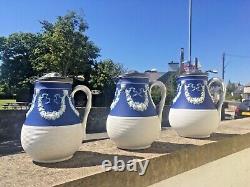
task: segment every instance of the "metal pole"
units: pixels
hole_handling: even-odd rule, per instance
[[[222,58],[222,78],[224,81],[225,73],[225,53],[223,53]]]
[[[183,69],[184,57],[184,48],[181,48],[180,59],[179,72],[179,74],[183,73]]]
[[[192,52],[191,50],[192,46],[192,42],[191,44],[192,38],[192,0],[189,0],[189,65],[191,65],[191,64],[192,55],[191,57]]]

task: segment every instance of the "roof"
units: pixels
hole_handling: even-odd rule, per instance
[[[236,90],[234,92],[235,94],[239,94],[243,93],[244,87],[245,86],[238,86]]]
[[[250,87],[250,82],[245,85],[246,87]]]
[[[172,71],[169,71],[167,72],[161,76],[158,80],[163,82],[164,83],[168,83],[166,82],[171,81],[171,78],[169,77],[176,76],[176,72]]]
[[[171,71],[165,72],[148,71],[147,72],[146,70],[145,75],[149,78],[149,82],[152,82],[158,80],[164,83],[166,83],[172,75],[176,75],[176,72]]]
[[[157,80],[165,74],[167,72],[163,72],[151,71],[146,71],[145,74],[149,79],[149,82],[152,82]]]

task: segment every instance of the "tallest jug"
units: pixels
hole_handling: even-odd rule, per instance
[[[218,126],[220,122],[221,111],[222,105],[224,101],[225,95],[225,88],[224,84],[222,80],[218,78],[211,78],[208,82],[208,74],[197,70],[193,71],[189,71],[189,66],[187,71],[181,74],[177,79],[177,94],[173,101],[171,108],[170,107],[169,119],[171,127],[173,127],[179,135],[184,137],[201,138],[209,137],[211,133],[215,131]],[[213,83],[222,88],[219,99],[219,102],[215,105],[213,101],[213,98],[210,93],[211,86]]]
[[[82,85],[76,86],[73,91],[71,90],[73,81],[73,79],[67,77],[63,77],[58,73],[49,73],[35,81],[35,85],[33,99],[30,109],[26,115],[26,119],[22,128],[21,135],[21,141],[23,149],[31,156],[33,160],[37,162],[48,163],[63,161],[71,158],[73,155],[79,148],[85,135],[87,119],[91,106],[91,101],[92,97],[91,92],[86,86]],[[79,117],[79,113],[75,108],[73,99],[74,95],[77,91],[83,91],[87,97],[87,102],[82,122]]]

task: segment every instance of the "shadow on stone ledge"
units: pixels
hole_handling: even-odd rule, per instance
[[[66,161],[55,163],[49,163],[51,164],[45,163],[41,163],[35,162],[33,161],[34,164],[44,167],[53,168],[76,168],[85,167],[98,166],[102,165],[103,160],[108,160],[112,162],[112,166],[114,161],[114,156],[118,156],[118,160],[123,160],[125,163],[133,159],[144,159],[144,157],[133,156],[129,156],[112,154],[102,154],[97,152],[85,151],[77,151],[71,159]]]
[[[152,143],[151,147],[147,149],[137,150],[125,150],[128,151],[132,152],[147,153],[158,153],[160,154],[171,153],[184,148],[193,147],[197,145],[189,144],[180,144],[165,142],[156,141]]]
[[[152,143],[151,147],[147,149],[137,150],[127,150],[125,151],[144,153],[157,153],[162,154],[171,153],[181,149],[193,147],[197,146],[199,145],[189,144],[180,144],[165,142],[156,141]],[[203,140],[217,141],[235,136],[240,135],[238,134],[230,134],[216,133],[212,133],[210,137],[208,138],[188,138],[190,139]]]
[[[240,134],[231,134],[217,133],[213,133],[209,136],[211,137],[205,138],[198,138],[196,139],[202,140],[206,140],[217,141],[227,138],[231,138],[231,137],[239,135]]]

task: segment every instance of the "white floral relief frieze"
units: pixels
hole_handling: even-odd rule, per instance
[[[51,98],[49,98],[47,93],[44,93],[38,97],[38,110],[41,116],[42,117],[48,120],[55,120],[61,117],[61,116],[66,110],[66,106],[65,99],[67,96],[69,103],[70,107],[77,116],[79,116],[79,112],[76,109],[72,102],[72,98],[69,96],[68,91],[69,90],[63,90],[63,95],[61,98],[60,94],[55,94],[53,97],[53,102],[57,104],[60,104],[60,108],[58,111],[48,112],[45,111],[44,105],[50,104],[51,100]],[[29,115],[33,110],[35,106],[35,103],[39,94],[40,90],[36,89],[35,90],[31,106],[29,110],[26,115],[27,118]],[[43,99],[44,101],[44,102],[42,101]]]
[[[215,103],[215,99],[213,95],[212,95],[210,90],[208,86],[206,84],[206,87],[208,91],[210,97],[213,103]]]
[[[201,83],[196,84],[190,83],[189,83],[186,85],[185,83],[184,88],[185,96],[188,102],[192,104],[196,104],[195,105],[203,103],[205,98],[205,85]],[[193,97],[191,96],[190,91],[193,92],[200,92],[200,97]]]
[[[70,98],[68,94],[67,95],[69,102],[70,107],[77,116],[81,115],[79,113],[73,104],[71,96]]]
[[[182,82],[178,84],[177,89],[177,94],[173,100],[173,103],[175,103],[180,96],[181,95],[181,91],[183,86],[183,83]]]
[[[36,98],[37,100],[37,95],[39,94],[39,90],[38,89],[34,89],[33,100],[32,98],[32,103],[29,110],[26,114],[26,117],[30,116],[29,115],[33,110],[35,106]]]
[[[59,97],[61,101],[60,103],[60,107],[58,111],[54,111],[50,112],[45,110],[44,105],[49,104],[50,102],[50,98],[48,98],[48,94],[46,93],[41,94],[38,98],[38,110],[42,118],[49,120],[55,120],[61,117],[62,115],[66,110],[65,97],[68,96],[68,92],[67,90],[63,90],[63,94],[62,98],[59,94],[55,94],[54,97],[54,102],[60,102],[58,101]],[[45,102],[43,104],[43,100],[44,98]]]
[[[147,110],[149,102],[148,94],[149,88],[149,86],[147,85],[145,85],[145,88],[140,88],[139,91],[136,91],[139,89],[132,87],[125,89],[125,93],[127,102],[130,108],[137,111],[143,111]],[[134,101],[133,97],[134,97],[137,96],[144,98],[144,102],[140,102]]]
[[[119,100],[121,92],[121,89],[117,88],[116,89],[114,99],[110,107],[111,110],[116,106]]]

